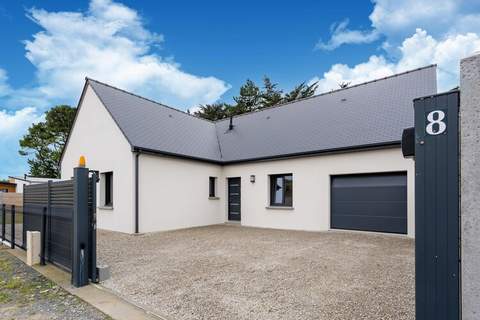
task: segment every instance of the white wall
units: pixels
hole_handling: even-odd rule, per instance
[[[202,162],[153,155],[141,154],[139,160],[139,232],[145,232],[160,231],[223,223],[225,219],[223,201],[225,187],[221,166]],[[217,193],[221,199],[209,199],[209,176],[217,177]]]
[[[102,172],[113,171],[113,208],[108,210],[101,207],[97,208],[97,224],[98,228],[130,233],[134,232],[134,200],[134,183],[133,176],[134,160],[130,145],[118,127],[92,89],[88,87],[86,91],[64,154],[61,167],[61,179],[69,179],[73,174],[73,169],[78,163],[79,157],[83,154],[86,158],[86,164],[88,168]],[[97,184],[97,200],[101,199],[100,194],[100,184]]]
[[[408,236],[414,237],[414,164],[413,160],[403,158],[400,148],[391,148],[379,150],[352,152],[347,153],[262,162],[256,162],[225,166],[223,173],[225,182],[228,177],[241,177],[241,224],[247,226],[287,229],[312,230],[312,231],[329,230],[330,226],[330,175],[342,174],[407,171],[408,191]],[[293,173],[293,210],[267,209],[269,205],[269,174]],[[224,200],[226,196],[226,188],[222,200],[224,218],[227,218],[227,204]],[[250,175],[256,175],[256,183],[250,182]]]

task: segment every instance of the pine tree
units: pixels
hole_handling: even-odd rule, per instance
[[[240,95],[233,98],[236,103],[235,109],[235,114],[238,114],[253,111],[260,107],[260,89],[256,86],[254,82],[249,79],[247,79],[246,83],[240,87]]]
[[[289,102],[293,101],[310,97],[314,95],[316,90],[318,86],[318,82],[315,82],[309,85],[308,85],[304,82],[295,87],[295,88],[285,95],[282,101],[283,102]]]
[[[278,90],[277,87],[278,83],[272,83],[269,77],[265,76],[264,76],[263,80],[264,84],[263,90],[260,95],[260,107],[258,108],[264,108],[268,107],[273,106],[281,102],[282,98],[282,90]]]
[[[219,120],[224,118],[230,115],[230,111],[231,107],[229,104],[225,103],[215,103],[211,104],[200,105],[199,110],[194,112],[195,116],[213,121]]]

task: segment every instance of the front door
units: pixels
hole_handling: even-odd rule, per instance
[[[228,221],[241,221],[241,177],[236,178],[228,178]]]

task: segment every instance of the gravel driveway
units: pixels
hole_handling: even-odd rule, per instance
[[[98,231],[99,259],[111,266],[112,277],[102,284],[124,297],[171,319],[366,319],[414,319],[414,241],[405,237],[353,232],[310,232],[275,230],[220,225],[176,231],[154,233],[137,236],[104,231]]]

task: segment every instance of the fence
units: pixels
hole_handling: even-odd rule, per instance
[[[25,231],[40,231],[42,235],[43,253],[46,260],[59,266],[71,272],[72,256],[72,223],[74,207],[74,180],[66,180],[68,181],[51,182],[40,184],[35,184],[24,187],[24,215],[23,226]]]
[[[96,190],[97,176],[95,172],[89,177],[90,170],[84,167],[74,168],[74,178],[70,180],[29,185],[24,187],[23,200],[23,206],[2,204],[0,222],[2,241],[13,247],[26,248],[26,231],[39,231],[41,235],[41,251],[40,255],[41,263],[50,262],[72,273],[72,283],[76,286],[82,286],[88,283],[89,279],[95,282],[98,280],[96,262]]]
[[[25,235],[23,231],[23,219],[24,221],[23,207],[21,206],[6,204],[5,203],[1,205],[1,214],[0,218],[1,234],[1,240],[13,248],[16,246],[25,249],[26,247],[26,240]]]

